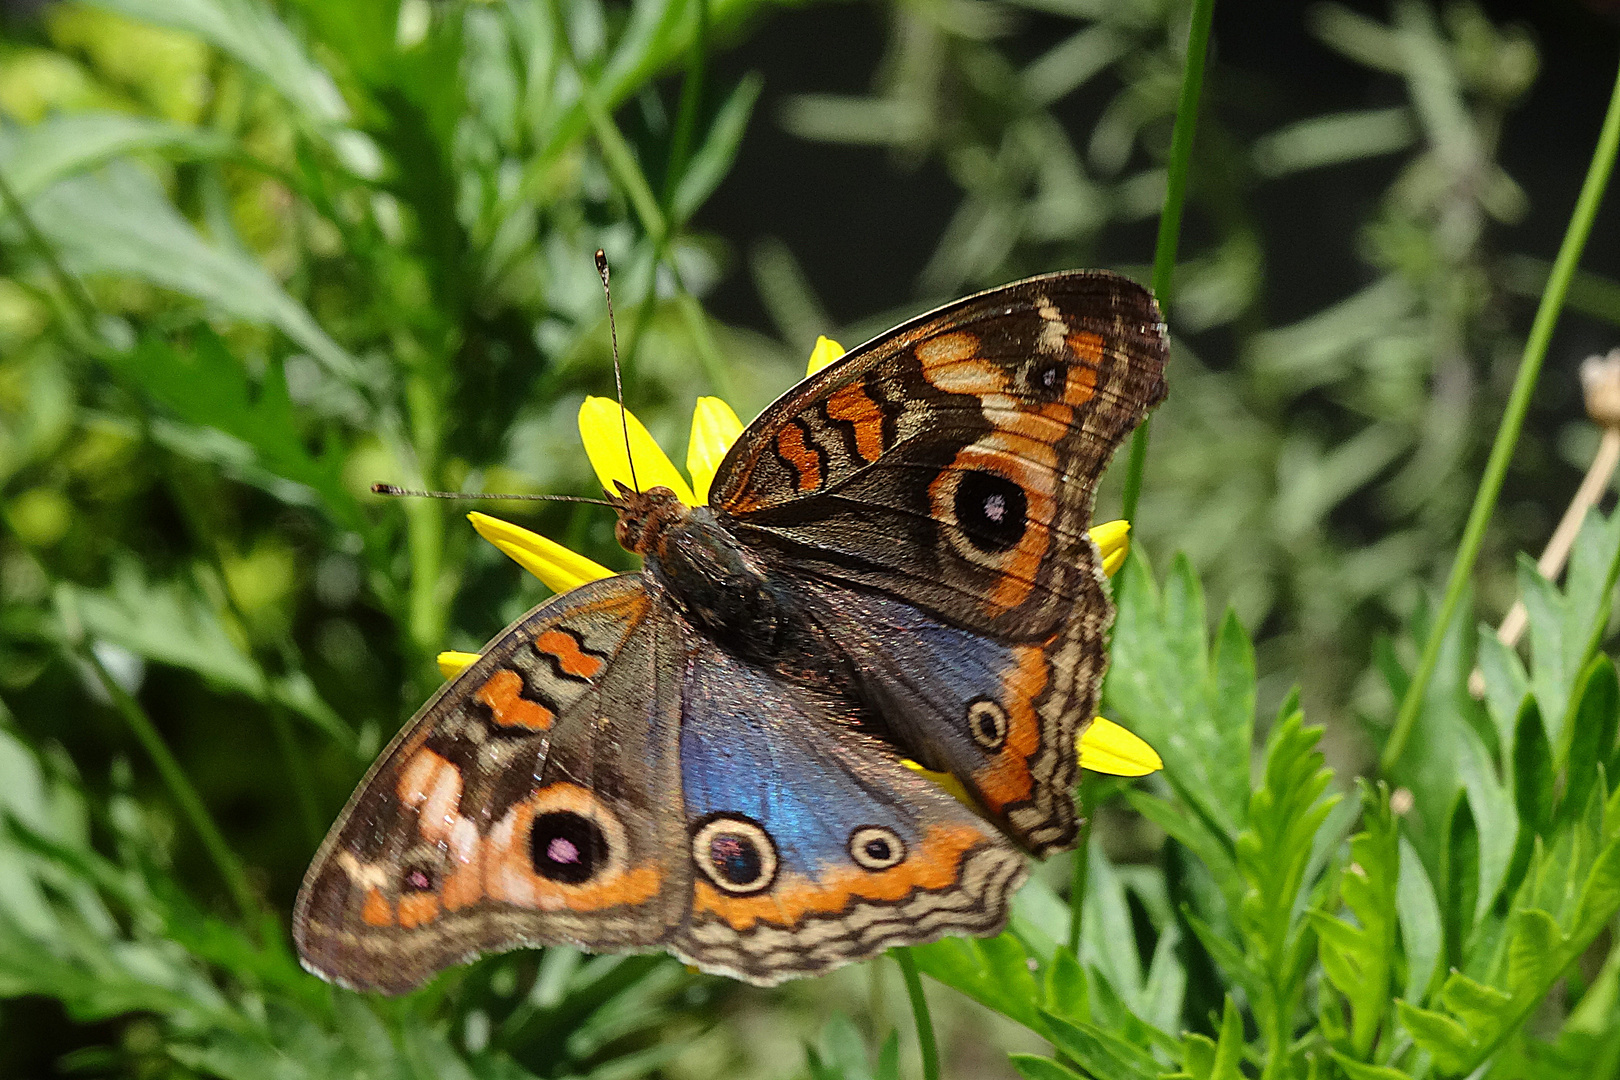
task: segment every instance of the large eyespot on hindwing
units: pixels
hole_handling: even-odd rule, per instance
[[[865,870],[876,872],[887,870],[897,865],[905,859],[907,853],[904,841],[894,830],[886,827],[868,825],[853,830],[848,841],[848,851],[853,861]]]
[[[588,788],[560,780],[538,789],[512,806],[489,830],[481,850],[487,895],[492,900],[549,910],[552,904],[575,913],[639,903],[656,894],[663,880],[658,866],[648,860],[632,863],[628,829],[618,813]]]
[[[531,826],[529,843],[534,872],[543,878],[563,885],[582,885],[597,875],[608,863],[611,853],[609,842],[602,828],[590,817],[571,810],[554,810],[536,815]]]
[[[1009,728],[1009,720],[1005,709],[998,703],[987,698],[978,698],[968,703],[966,710],[966,721],[971,735],[977,744],[988,751],[999,751],[1006,742]]]
[[[710,881],[725,893],[736,896],[753,895],[764,891],[774,883],[778,868],[778,857],[775,845],[767,831],[752,819],[739,814],[718,814],[710,817],[696,828],[693,835],[692,848],[694,860]]]

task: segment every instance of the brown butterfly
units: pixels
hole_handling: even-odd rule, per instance
[[[706,506],[685,507],[667,487],[611,492],[620,543],[643,558],[644,570],[593,582],[544,603],[498,635],[475,662],[424,706],[373,765],[318,852],[297,899],[293,931],[306,968],[349,987],[398,993],[480,953],[561,942],[601,952],[663,948],[698,967],[760,984],[817,973],[895,946],[1001,930],[1030,852],[1040,857],[1075,844],[1076,737],[1096,707],[1113,609],[1088,527],[1097,480],[1118,445],[1164,396],[1165,330],[1149,292],[1113,273],[1072,271],[1028,279],[952,303],[877,337],[794,387],[744,430],[720,465]],[[957,778],[976,804],[976,813],[901,763],[907,758]]]

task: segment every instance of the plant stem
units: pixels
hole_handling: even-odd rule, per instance
[[[1191,165],[1191,157],[1215,0],[1194,0],[1183,77],[1172,134],[1165,199],[1159,223],[1151,285],[1162,312],[1168,309],[1172,289],[1176,255]],[[1149,425],[1145,419],[1132,436],[1124,490],[1122,517],[1134,522],[1144,474]]]
[[[1094,783],[1090,774],[1083,773],[1075,795],[1082,819],[1082,838],[1073,855],[1071,887],[1069,899],[1070,921],[1068,942],[1071,953],[1078,959],[1080,952],[1084,900],[1088,886],[1090,820],[1095,801]]]
[[[901,970],[912,1008],[917,1031],[924,1080],[939,1080],[941,1074],[938,1049],[930,1014],[915,961],[908,948],[898,948],[891,951]]]
[[[1427,640],[1416,671],[1403,699],[1379,765],[1387,774],[1398,761],[1411,736],[1429,682],[1435,670],[1446,631],[1460,606],[1509,465],[1555,325],[1605,190],[1620,143],[1620,72],[1617,76],[1607,111],[1587,174],[1535,316],[1505,412],[1503,416],[1448,581],[1443,603]]]
[[[202,798],[140,704],[115,680],[91,647],[87,643],[77,651],[92,668],[115,707],[153,761],[166,787],[204,846],[249,928],[257,928],[260,917],[260,907],[242,865],[212,818]]]

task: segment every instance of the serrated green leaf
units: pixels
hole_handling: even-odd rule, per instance
[[[1526,698],[1532,694],[1529,676],[1515,651],[1499,640],[1495,631],[1487,626],[1480,626],[1478,634],[1477,662],[1484,680],[1486,708],[1495,729],[1498,748],[1511,747],[1513,728]]]
[[[1390,1067],[1370,1064],[1354,1060],[1334,1050],[1328,1051],[1349,1080],[1410,1080],[1409,1074]]]
[[[1207,644],[1202,593],[1189,564],[1179,559],[1162,593],[1154,586],[1144,558],[1129,559],[1114,581],[1119,611],[1112,634],[1111,663],[1104,691],[1109,708],[1159,751],[1166,763],[1165,775],[1180,797],[1202,817],[1229,836],[1238,833],[1248,799],[1248,765],[1253,724],[1254,678],[1252,648],[1233,619],[1223,621],[1219,645],[1213,658]]]
[[[1459,971],[1453,971],[1442,986],[1439,996],[1440,1002],[1467,1028],[1483,1030],[1493,1026],[1511,1000],[1511,995],[1480,983]]]
[[[1026,1080],[1088,1080],[1083,1075],[1067,1068],[1052,1059],[1024,1053],[1010,1054],[1008,1060],[1018,1074]]]
[[[1515,806],[1520,819],[1521,827],[1537,833],[1548,832],[1557,798],[1552,748],[1547,738],[1535,699],[1529,699],[1525,703],[1516,723],[1512,757]]]
[[[1539,997],[1558,975],[1557,964],[1565,943],[1563,934],[1549,914],[1538,909],[1516,911],[1512,918],[1504,982],[1508,993],[1491,992],[1504,1000],[1514,995]],[[1466,1023],[1473,1023],[1469,1015],[1448,996],[1444,996],[1445,1004]]]
[[[1407,979],[1404,996],[1409,1002],[1422,1003],[1438,970],[1438,964],[1444,952],[1444,937],[1439,902],[1427,873],[1410,842],[1403,838],[1400,842],[1399,882],[1397,892],[1400,929],[1407,969]]]
[[[1594,788],[1602,763],[1608,759],[1616,744],[1617,725],[1620,721],[1620,683],[1613,660],[1601,654],[1592,658],[1578,680],[1572,711],[1570,746],[1564,793],[1559,815],[1567,819],[1584,808]]]
[[[1442,1073],[1457,1074],[1467,1071],[1476,1047],[1461,1024],[1440,1012],[1414,1007],[1403,1001],[1397,1004],[1397,1011],[1401,1022],[1418,1046],[1428,1053]]]
[[[1047,1035],[1058,1049],[1100,1080],[1155,1080],[1160,1070],[1152,1055],[1111,1033],[1084,1022],[1073,1022],[1044,1009],[1042,1013]]]

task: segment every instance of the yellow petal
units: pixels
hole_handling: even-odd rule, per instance
[[[1093,772],[1124,776],[1143,776],[1164,768],[1162,760],[1149,744],[1124,728],[1098,715],[1079,739],[1080,763],[1082,768]]]
[[[842,356],[846,350],[837,342],[824,336],[818,336],[807,366],[806,376],[812,375],[824,368]]]
[[[588,582],[611,576],[613,572],[590,559],[544,537],[513,524],[478,512],[472,512],[466,515],[478,533],[557,593],[565,592]]]
[[[909,759],[903,759],[902,764],[938,785],[958,800],[968,806],[976,808],[976,804],[957,778],[948,773],[932,771]]]
[[[616,481],[645,490],[655,486],[668,486],[685,505],[695,505],[696,501],[690,488],[674,465],[636,417],[612,400],[600,397],[586,397],[579,414],[579,429],[587,454],[605,491],[617,495]],[[635,473],[633,478],[626,452],[625,427],[634,453]]]
[[[693,493],[697,502],[707,502],[711,485],[719,465],[732,444],[741,433],[743,425],[729,405],[718,397],[707,397],[698,398],[694,409],[687,455],[687,468],[692,480]]]
[[[1097,544],[1102,557],[1102,563],[1105,574],[1111,577],[1115,575],[1124,562],[1129,550],[1129,520],[1115,520],[1093,526],[1089,531],[1090,538]]]
[[[480,658],[480,654],[476,653],[456,651],[445,651],[437,654],[436,661],[441,673],[446,680],[452,679],[464,671]]]

